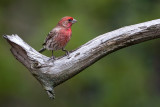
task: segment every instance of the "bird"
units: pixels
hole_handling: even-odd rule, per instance
[[[69,41],[71,37],[72,33],[71,26],[72,28],[72,24],[76,23],[78,21],[72,17],[68,16],[66,16],[62,18],[58,23],[48,34],[43,44],[42,43],[43,48],[38,51],[41,53],[46,50],[50,50],[52,51],[52,55],[51,59],[55,59],[55,56],[53,55],[53,51],[60,50],[65,51],[65,55],[69,55],[69,51],[66,50],[65,47]]]

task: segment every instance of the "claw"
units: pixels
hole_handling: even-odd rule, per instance
[[[69,51],[68,51],[63,48],[62,47],[62,51],[65,51],[65,55],[68,56],[69,56]]]
[[[69,56],[69,51],[66,51],[65,55],[68,56]]]
[[[55,60],[55,56],[51,56],[49,60],[50,61],[51,60]]]

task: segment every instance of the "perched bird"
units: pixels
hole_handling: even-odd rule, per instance
[[[71,28],[72,24],[76,23],[77,21],[77,20],[71,17],[67,16],[66,16],[62,18],[58,23],[55,28],[52,29],[47,36],[44,43],[43,44],[43,48],[40,50],[39,51],[40,53],[46,50],[47,48],[47,50],[51,50],[52,52],[52,57],[50,58],[54,59],[55,57],[53,55],[53,51],[60,50],[65,51],[67,56],[68,54],[69,56],[69,52],[68,51],[64,49],[66,45],[69,41],[71,37],[72,33]]]

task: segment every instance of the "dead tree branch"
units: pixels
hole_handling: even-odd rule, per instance
[[[129,26],[125,27],[119,29],[99,36],[91,40],[74,51],[69,54],[71,55],[58,58],[55,61],[49,60],[49,57],[43,55],[38,52],[26,43],[17,35],[4,35],[4,37],[11,46],[11,51],[15,58],[23,64],[43,86],[50,98],[54,98],[54,92],[53,88],[67,80],[71,78],[98,60],[99,60],[103,57],[113,52],[122,48],[127,47],[131,45],[137,44],[142,42],[160,37],[160,19],[159,19],[147,22]]]

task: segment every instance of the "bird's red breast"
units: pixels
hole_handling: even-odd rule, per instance
[[[60,32],[56,32],[59,34],[55,37],[55,39],[59,45],[60,48],[65,47],[67,43],[68,43],[71,37],[72,33],[71,28],[65,29],[63,29],[63,28],[58,31]]]

